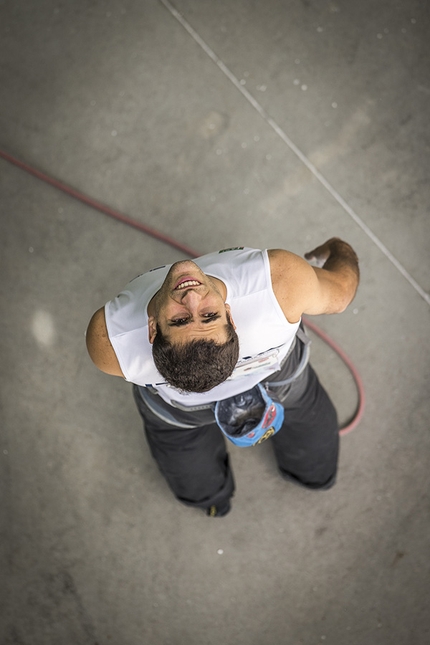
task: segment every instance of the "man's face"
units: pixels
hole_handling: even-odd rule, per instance
[[[156,333],[157,322],[162,332],[173,344],[188,342],[194,339],[211,339],[220,344],[226,342],[226,334],[225,327],[229,313],[229,305],[225,304],[222,283],[208,276],[191,260],[174,263],[170,269],[162,286],[154,298],[148,310],[149,340],[153,343]]]

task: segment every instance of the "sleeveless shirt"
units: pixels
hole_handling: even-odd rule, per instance
[[[189,393],[180,391],[166,383],[156,368],[152,358],[152,348],[148,338],[148,322],[147,305],[162,285],[171,265],[158,267],[137,277],[129,283],[119,295],[105,305],[105,315],[108,335],[126,380],[141,386],[154,387],[158,393],[167,403],[194,406],[218,401],[248,390],[278,370],[293,341],[300,322],[290,324],[286,318],[273,292],[267,251],[242,247],[220,251],[202,256],[193,261],[208,275],[217,278],[225,284],[227,291],[226,302],[230,305],[231,313],[239,339],[239,360],[231,376],[225,381],[208,392],[202,393]]]

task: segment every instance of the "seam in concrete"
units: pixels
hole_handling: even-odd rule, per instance
[[[168,0],[158,0],[182,26],[247,100],[267,123],[278,135],[291,150],[309,170],[346,212],[396,268],[426,302],[430,305],[430,295],[422,288],[401,263],[389,250],[353,209],[307,157],[296,145],[244,86],[240,84],[239,80],[186,20],[171,4]]]

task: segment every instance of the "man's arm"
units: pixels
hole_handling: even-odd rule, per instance
[[[297,322],[302,314],[308,314],[312,315],[338,313],[343,312],[354,298],[359,282],[359,271],[358,258],[350,245],[338,238],[332,238],[312,251],[304,255],[307,260],[316,262],[319,266],[313,267],[300,257],[290,252],[276,249],[269,251],[273,289],[280,305],[287,319],[291,322]]]
[[[119,363],[108,336],[105,318],[104,307],[102,307],[93,315],[88,326],[86,337],[86,342],[89,355],[96,366],[103,372],[111,375],[124,376],[121,370]]]

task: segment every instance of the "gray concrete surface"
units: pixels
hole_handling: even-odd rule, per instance
[[[2,332],[1,405],[1,599],[0,642],[6,645],[283,645],[427,645],[430,641],[429,578],[429,304],[201,48],[165,5],[157,0],[0,2],[0,148],[203,252],[234,245],[284,247],[301,254],[332,234],[342,236],[356,248],[362,264],[362,283],[354,304],[343,314],[316,321],[353,357],[366,386],[367,406],[361,426],[342,440],[339,481],[331,492],[316,494],[288,485],[277,474],[269,447],[230,450],[238,488],[231,513],[221,521],[211,519],[174,501],[149,454],[128,383],[99,373],[85,354],[84,332],[91,314],[139,272],[183,257],[176,251],[94,211],[0,159]],[[196,32],[338,192],[425,292],[429,291],[429,8],[416,0],[361,2],[175,0],[175,6]],[[314,364],[345,419],[355,406],[355,392],[347,372],[333,353],[314,340]]]

